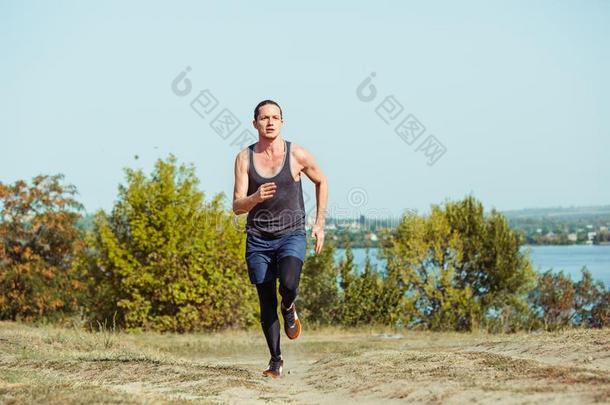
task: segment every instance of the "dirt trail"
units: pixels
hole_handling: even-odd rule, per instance
[[[379,398],[362,395],[350,398],[342,391],[320,389],[314,382],[320,378],[316,376],[315,365],[316,361],[308,360],[301,355],[297,354],[291,358],[285,370],[285,374],[281,379],[261,378],[261,386],[256,389],[232,388],[223,391],[216,399],[219,403],[233,404],[256,403],[282,403],[305,404],[321,404],[325,403],[340,404],[347,402],[357,404],[379,404]],[[238,364],[249,370],[255,375],[259,375],[263,368],[260,361],[253,361],[247,364]],[[383,403],[404,403],[404,401],[394,401],[386,399]]]
[[[317,336],[311,341],[302,342],[304,350],[291,350],[285,353],[287,374],[280,380],[262,379],[262,388],[244,395],[245,390],[237,388],[225,391],[217,398],[221,403],[237,403],[246,400],[250,403],[340,404],[417,403],[446,403],[450,404],[479,403],[521,404],[530,403],[610,403],[610,332],[606,331],[572,331],[563,333],[501,336],[446,334],[410,334],[389,339],[373,335],[345,339],[345,344],[336,345],[336,337]],[[316,341],[320,345],[336,346],[337,352],[329,350],[322,355],[305,349]],[[261,360],[254,360],[239,364],[256,376],[262,369]]]
[[[407,332],[402,335],[390,335],[367,331],[347,331],[341,330],[307,331],[298,341],[282,341],[285,364],[284,378],[275,380],[261,376],[269,356],[262,335],[259,331],[184,335],[88,333],[51,327],[36,328],[0,321],[0,404],[40,403],[61,404],[120,403],[285,404],[369,404],[390,403],[445,404],[535,404],[539,403],[562,404],[610,403],[610,330],[577,330],[555,333],[501,335]]]

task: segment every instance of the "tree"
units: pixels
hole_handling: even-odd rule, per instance
[[[301,284],[299,300],[303,317],[314,323],[321,324],[330,324],[338,319],[339,301],[337,283],[337,270],[334,263],[335,248],[332,241],[327,241],[324,245],[322,250],[318,255],[310,254],[306,257],[302,272]]]
[[[93,233],[89,237],[91,253],[81,261],[87,267],[91,281],[90,306],[92,318],[100,320],[111,319],[116,313],[116,319],[129,329],[150,329],[162,331],[177,331],[212,330],[230,327],[242,327],[256,322],[257,300],[249,283],[244,258],[243,221],[234,222],[234,216],[222,207],[223,194],[219,194],[206,204],[203,193],[196,188],[199,182],[195,175],[193,166],[177,165],[175,156],[171,155],[166,161],[158,160],[150,179],[140,170],[125,169],[127,185],[119,185],[119,196],[110,216],[101,210],[96,214]]]
[[[348,326],[379,324],[394,326],[401,326],[405,324],[404,309],[405,298],[404,293],[404,286],[394,273],[390,272],[384,277],[372,263],[367,247],[364,269],[362,273],[358,274],[353,262],[353,255],[350,241],[345,239],[346,248],[345,255],[339,266],[341,275],[340,310],[341,324]]]
[[[471,196],[467,196],[463,201],[446,203],[445,212],[451,228],[458,234],[462,245],[462,257],[455,269],[457,282],[456,287],[460,289],[470,288],[479,310],[472,314],[478,318],[471,321],[479,324],[492,314],[499,314],[505,321],[504,330],[514,329],[513,320],[521,319],[527,309],[527,294],[535,286],[535,274],[529,258],[520,251],[520,236],[510,228],[507,219],[494,208],[488,216],[484,215],[482,204]]]
[[[431,330],[462,330],[471,328],[472,312],[478,310],[476,303],[472,298],[472,290],[468,288],[459,288],[455,278],[456,267],[462,263],[462,241],[459,234],[452,229],[441,207],[433,206],[429,217],[421,217],[414,213],[408,213],[400,223],[393,238],[385,243],[384,254],[388,261],[388,269],[401,274],[404,285],[408,286],[407,295],[411,302],[408,307],[413,312],[408,314],[414,325],[419,325]]]
[[[537,288],[530,293],[531,304],[535,314],[542,320],[543,326],[546,330],[555,330],[571,325],[571,321],[573,316],[575,289],[570,277],[566,275],[562,271],[555,273],[550,269],[538,276],[538,283]]]
[[[353,253],[351,246],[351,242],[349,238],[349,235],[345,235],[343,239],[343,243],[345,246],[345,256],[341,260],[339,267],[340,277],[340,286],[342,291],[344,292],[348,290],[353,278],[354,265],[353,260],[354,260]]]
[[[519,236],[509,228],[507,220],[494,209],[488,217],[484,216],[482,204],[470,196],[459,202],[447,202],[442,206],[433,205],[430,215],[426,217],[411,212],[404,216],[396,230],[382,244],[383,255],[388,262],[388,270],[400,275],[399,279],[406,288],[405,315],[411,319],[412,324],[434,329],[472,330],[489,317],[502,316],[506,323],[505,329],[527,309],[526,301],[527,293],[533,286],[534,274],[528,258],[519,251]]]
[[[606,290],[601,292],[599,299],[592,307],[590,313],[591,314],[589,324],[590,326],[599,328],[608,327],[610,326],[610,290]]]
[[[581,268],[581,280],[574,284],[574,316],[573,323],[576,325],[589,327],[593,326],[598,327],[609,325],[608,318],[604,322],[603,317],[599,317],[601,308],[605,306],[610,309],[610,303],[603,301],[607,300],[607,293],[603,282],[593,280],[591,272],[585,267]]]
[[[83,247],[81,233],[74,223],[81,217],[82,206],[74,197],[77,192],[75,186],[62,184],[63,175],[59,174],[52,176],[41,175],[33,178],[31,186],[21,179],[12,185],[0,184],[0,319],[16,320],[21,319],[29,321],[60,318],[76,312],[79,308],[85,287],[81,276],[73,266],[73,258]]]
[[[378,315],[381,311],[378,300],[381,292],[381,281],[368,256],[368,248],[364,270],[360,275],[350,274],[351,279],[347,285],[347,289],[342,292],[341,319],[343,324],[349,326],[368,325],[378,323]]]
[[[582,278],[577,282],[573,282],[563,271],[555,272],[551,269],[538,276],[538,283],[536,287],[530,294],[530,304],[534,316],[543,328],[547,330],[554,330],[572,326],[601,327],[610,326],[610,296],[602,281],[594,281],[590,272],[584,266],[581,270]]]

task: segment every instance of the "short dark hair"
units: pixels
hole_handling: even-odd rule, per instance
[[[256,120],[258,117],[259,110],[262,106],[270,104],[277,106],[280,110],[280,116],[283,120],[283,115],[281,107],[280,108],[279,104],[272,100],[263,100],[265,101],[261,101],[256,107],[254,111],[254,119]]]

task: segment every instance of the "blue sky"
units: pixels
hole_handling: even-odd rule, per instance
[[[66,181],[77,186],[87,211],[112,208],[125,167],[140,167],[149,173],[155,160],[175,153],[180,162],[193,162],[208,198],[221,191],[232,197],[234,159],[239,147],[231,144],[239,131],[251,129],[252,109],[262,99],[272,98],[282,105],[285,116],[284,137],[313,152],[329,180],[329,212],[333,214],[398,215],[406,209],[426,210],[432,204],[473,194],[487,206],[502,210],[534,207],[609,204],[610,198],[608,159],[610,145],[610,1],[423,2],[391,1],[308,2],[300,5],[283,2],[124,2],[0,1],[0,6],[0,135],[1,139],[0,182],[11,182],[41,174],[65,173]],[[376,107],[389,95],[404,107],[397,121],[411,113],[426,129],[422,136],[410,146],[393,131],[397,120],[387,124],[376,114]],[[215,114],[226,107],[242,124],[225,140],[209,126]],[[201,118],[189,105],[206,88],[220,103],[211,116]],[[447,150],[432,166],[417,145],[431,135]],[[377,96],[371,103],[357,98],[356,87],[373,71]],[[170,83],[188,66],[192,92],[182,98],[173,93]],[[314,186],[306,181],[305,192],[313,197]]]

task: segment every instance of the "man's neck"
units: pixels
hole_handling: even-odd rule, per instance
[[[273,155],[284,154],[284,138],[280,135],[273,139],[267,139],[259,136],[259,140],[256,146],[257,152],[263,152],[267,154]]]

